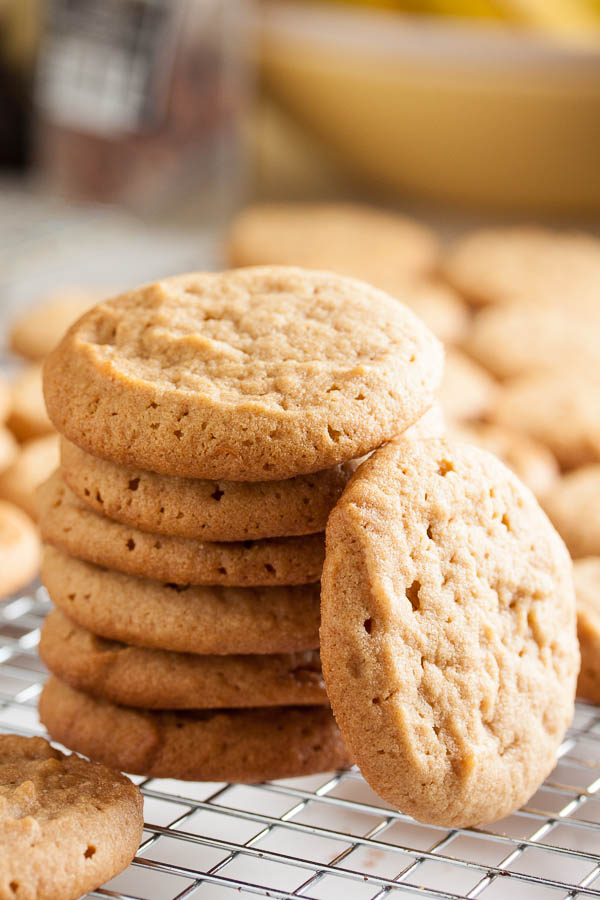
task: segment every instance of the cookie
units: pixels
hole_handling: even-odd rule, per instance
[[[231,225],[227,239],[226,253],[231,266],[286,265],[328,270],[363,280],[393,294],[415,279],[431,271],[436,265],[439,251],[437,238],[431,230],[419,222],[390,211],[346,203],[292,203],[286,204],[257,204],[242,210]]]
[[[328,694],[340,728],[366,779],[382,798],[422,822],[461,827],[491,822],[511,813],[532,795],[555,764],[557,751],[573,713],[576,675],[579,668],[571,562],[565,547],[530,492],[499,460],[481,449],[447,439],[393,442],[380,449],[358,470],[329,519],[322,589],[321,655]]]
[[[574,561],[573,567],[577,612],[577,626],[581,657],[581,666],[577,686],[577,695],[596,704],[600,704],[600,556],[591,556]]]
[[[505,379],[532,372],[549,370],[570,365],[587,365],[593,368],[596,362],[600,337],[600,312],[593,316],[575,315],[568,308],[542,307],[524,303],[517,305],[483,310],[475,317],[471,331],[465,346],[471,356],[498,378]]]
[[[14,352],[33,361],[40,361],[54,348],[71,324],[102,298],[97,293],[75,288],[65,288],[50,295],[40,303],[19,316],[13,323],[9,336],[9,345]]]
[[[319,584],[290,587],[232,588],[215,586],[199,587],[182,587],[134,577],[101,568],[66,555],[55,548],[47,547],[44,552],[42,579],[55,605],[80,626],[108,639],[137,646],[199,654],[262,654],[299,652],[319,648]]]
[[[53,427],[46,411],[42,389],[42,370],[40,364],[34,364],[24,369],[15,379],[11,386],[11,411],[7,421],[8,426],[20,442],[53,432]]]
[[[456,426],[452,429],[452,436],[466,442],[474,444],[492,453],[503,461],[538,498],[544,496],[556,482],[559,475],[558,465],[552,453],[543,445],[514,430],[485,423],[475,423]]]
[[[440,340],[445,343],[455,344],[464,341],[470,326],[470,318],[467,307],[459,295],[447,285],[441,282],[428,279],[416,283],[402,293],[401,298]]]
[[[539,228],[510,227],[478,230],[467,235],[458,241],[448,254],[443,265],[444,274],[451,284],[476,305],[512,303],[516,301],[534,301],[538,303],[564,305],[565,298],[569,298],[569,302],[586,308],[597,304],[597,291],[595,286],[600,278],[600,240],[588,234],[547,230]]]
[[[569,368],[551,373],[538,373],[515,379],[505,385],[497,397],[496,403],[490,417],[497,424],[517,430],[548,447],[553,453],[562,467],[568,469],[600,461],[600,379],[593,369]]]
[[[40,564],[40,543],[37,530],[30,518],[20,509],[8,502],[0,499],[0,598],[6,597],[29,584],[37,575]]]
[[[544,509],[565,542],[573,558],[600,555],[600,464],[582,467],[566,474],[558,480],[542,499]]]
[[[444,374],[439,394],[440,405],[449,423],[471,421],[483,418],[493,408],[497,391],[497,384],[483,368],[464,354],[457,350],[448,350]]]
[[[0,423],[5,423],[11,411],[12,399],[12,394],[11,389],[6,380],[2,377],[0,380]]]
[[[17,442],[11,431],[0,425],[0,473],[3,473],[11,467],[18,455],[19,449]]]
[[[324,534],[239,542],[209,542],[186,538],[152,534],[99,515],[80,502],[56,473],[39,489],[40,513],[39,525],[43,540],[78,558],[129,574],[178,584],[243,586],[278,585],[295,585],[319,581],[324,557]]]
[[[0,796],[1,804],[0,899],[8,900],[74,900],[94,890],[127,867],[137,851],[142,835],[143,822],[141,794],[128,778],[99,764],[61,753],[40,737],[28,738],[12,734],[1,734],[0,739]]]
[[[41,437],[31,439],[21,446],[11,464],[0,476],[0,497],[13,503],[25,511],[32,519],[37,520],[39,514],[38,489],[43,482],[47,480],[59,463],[59,437],[55,433]]]
[[[259,708],[215,711],[148,711],[118,706],[75,690],[51,676],[43,691],[39,703],[40,718],[50,733],[56,740],[112,767],[147,776],[200,781],[227,781],[249,783],[314,774],[349,766],[351,759],[329,708],[324,706]]]
[[[412,424],[431,405],[442,374],[442,347],[410,310],[372,287],[334,274],[289,268],[266,267],[215,274],[194,274],[167,279],[102,304],[84,316],[45,361],[45,394],[49,412],[58,430],[82,448],[119,463],[166,474],[217,480],[254,481],[279,480],[324,469],[360,456]]]
[[[284,536],[297,536],[323,531],[330,512],[357,464],[353,461],[319,472],[282,481],[252,482],[211,481],[160,475],[144,470],[121,466],[88,454],[64,438],[61,444],[61,476],[80,501],[96,511],[116,520],[146,531],[208,541],[239,541]]]
[[[136,647],[106,640],[79,626],[58,610],[54,610],[47,618],[42,629],[39,651],[42,659],[51,672],[74,688],[121,705],[154,709],[229,708],[328,704],[317,651],[282,655],[199,655]]]

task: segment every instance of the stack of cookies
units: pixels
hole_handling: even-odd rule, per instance
[[[285,267],[265,267],[168,279],[101,304],[82,316],[45,363],[45,395],[50,417],[62,436],[61,466],[43,488],[40,526],[46,546],[42,577],[56,606],[44,625],[40,651],[52,674],[40,701],[40,716],[54,739],[115,768],[147,775],[204,780],[254,781],[324,771],[349,764],[350,758],[330,711],[319,661],[319,596],[326,520],[360,458],[418,421],[431,406],[443,372],[441,345],[406,307],[375,288],[342,276]]]

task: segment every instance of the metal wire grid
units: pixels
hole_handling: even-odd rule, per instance
[[[244,893],[288,900],[299,897],[317,900],[380,900],[393,892],[411,898],[518,900],[600,897],[600,709],[579,703],[573,727],[562,746],[558,766],[525,808],[489,828],[452,830],[422,826],[382,803],[355,770],[259,785],[207,784],[137,778],[145,798],[146,831],[137,857],[127,871],[90,896],[126,900],[182,900],[193,897],[228,898]],[[50,606],[44,588],[37,587],[0,605],[0,729],[28,734],[42,733],[35,707],[46,673],[36,653],[40,625]]]

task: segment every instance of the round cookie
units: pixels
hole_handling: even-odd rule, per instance
[[[440,340],[445,343],[455,344],[461,342],[465,338],[470,325],[470,318],[467,307],[458,294],[449,286],[438,281],[430,280],[424,280],[416,283],[402,292],[401,298]]]
[[[102,298],[99,294],[82,289],[72,288],[65,288],[50,295],[42,302],[23,313],[13,322],[9,337],[10,348],[16,353],[33,361],[40,361],[55,347],[70,325]]]
[[[356,473],[329,519],[322,589],[321,654],[328,695],[349,748],[369,783],[384,799],[421,821],[452,827],[488,823],[509,814],[529,798],[555,764],[556,753],[572,715],[579,659],[575,629],[575,609],[570,559],[563,544],[532,495],[498,459],[478,448],[445,439],[393,442],[378,450]]]
[[[19,446],[11,431],[5,427],[0,425],[0,474],[3,473],[12,466],[19,452]]]
[[[107,639],[137,646],[188,653],[223,655],[289,653],[315,649],[319,647],[319,584],[290,587],[232,588],[215,586],[185,587],[134,577],[103,569],[69,556],[52,547],[45,547],[42,569],[42,579],[54,604],[80,626]]]
[[[460,239],[447,255],[443,266],[444,274],[450,283],[476,305],[513,303],[517,300],[563,305],[567,297],[570,305],[576,304],[585,308],[597,305],[597,284],[600,277],[600,240],[588,234],[546,230],[541,228],[507,227],[477,230]]]
[[[125,467],[91,455],[63,438],[61,445],[61,477],[80,500],[92,509],[118,521],[155,533],[212,541],[239,541],[284,536],[297,536],[323,531],[329,514],[358,463],[353,461],[309,475],[300,476],[282,481],[250,482],[212,481],[161,475],[140,469]]]
[[[543,498],[543,507],[568,547],[572,557],[600,556],[600,464],[582,467],[566,474],[558,480]]]
[[[576,599],[578,636],[581,655],[581,666],[577,686],[577,696],[600,705],[600,556],[591,556],[574,561],[573,571]]]
[[[11,410],[7,424],[19,441],[23,441],[53,432],[53,427],[46,411],[42,388],[42,369],[40,364],[34,364],[24,369],[15,379],[11,386]]]
[[[0,500],[0,598],[6,597],[29,584],[37,575],[40,564],[41,549],[37,530],[30,518],[20,509],[8,502]]]
[[[209,542],[186,538],[152,534],[99,515],[80,502],[56,473],[39,489],[40,511],[39,526],[43,540],[60,548],[75,557],[129,574],[178,584],[247,586],[304,584],[319,581],[324,555],[324,539],[322,533],[297,537],[238,542]]]
[[[16,457],[12,463],[0,476],[0,496],[23,509],[33,520],[37,520],[39,513],[38,488],[53,473],[60,461],[58,434],[51,434],[42,437],[31,439],[21,446]]]
[[[600,461],[600,379],[593,369],[584,369],[569,368],[550,373],[538,373],[515,379],[505,385],[499,394],[493,411],[490,416],[497,424],[517,430],[548,447],[553,453],[562,467],[568,469]]]
[[[360,279],[392,293],[403,289],[411,281],[430,272],[436,266],[439,249],[438,240],[431,230],[419,222],[390,211],[346,203],[290,203],[286,204],[255,204],[241,211],[232,224],[227,239],[226,253],[231,266],[286,265],[329,270]]]
[[[516,431],[494,425],[483,423],[475,423],[456,426],[452,429],[452,437],[477,445],[498,457],[539,497],[545,495],[556,482],[559,475],[558,465],[552,453],[543,445]]]
[[[431,404],[442,374],[443,352],[440,344],[410,310],[385,294],[359,282],[329,273],[288,268],[266,267],[215,274],[193,274],[167,279],[100,305],[80,319],[46,360],[44,385],[48,411],[58,430],[85,450],[117,462],[165,474],[220,480],[254,481],[279,480],[328,468],[358,457],[411,425]]]
[[[498,387],[496,383],[485,370],[464,354],[457,350],[451,350],[447,352],[444,374],[439,394],[439,401],[443,412],[450,423],[476,420],[485,417],[493,407]]]
[[[313,774],[345,767],[352,763],[329,707],[324,706],[259,708],[215,711],[148,711],[119,706],[74,690],[52,676],[44,687],[39,704],[40,719],[55,739],[113,767],[137,774],[197,781],[227,781],[249,783]]]
[[[2,851],[0,855],[0,897],[12,900],[75,900],[117,875],[130,864],[139,846],[143,829],[142,797],[137,787],[126,777],[101,765],[82,759],[76,755],[64,755],[41,737],[30,738],[3,733],[0,737],[0,799],[2,807]]]
[[[46,618],[42,630],[39,648],[41,658],[52,673],[76,689],[121,705],[155,709],[228,708],[328,704],[317,651],[282,655],[199,655],[136,647],[108,641],[82,628],[57,609]]]

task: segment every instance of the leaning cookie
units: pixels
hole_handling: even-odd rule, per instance
[[[574,561],[574,577],[577,611],[577,626],[581,657],[581,666],[577,686],[577,696],[600,705],[600,556],[591,556]]]
[[[43,690],[39,704],[40,718],[55,739],[109,766],[142,775],[200,781],[228,781],[246,783],[306,775],[347,767],[352,761],[329,708],[323,706],[258,708],[230,710],[148,711],[119,706],[74,690],[52,676]]]
[[[556,482],[543,498],[543,505],[545,510],[565,542],[573,558],[592,556],[600,556],[600,464],[581,467],[565,474]]]
[[[45,739],[3,734],[0,738],[0,794],[2,798],[2,846],[0,850],[0,897],[12,900],[75,900],[114,877],[129,865],[139,846],[143,826],[141,793],[126,777],[74,754],[66,755],[51,747]]]
[[[384,799],[421,821],[448,826],[466,826],[491,822],[512,812],[531,796],[555,764],[557,751],[573,713],[576,677],[579,666],[571,562],[565,547],[532,495],[504,465],[485,451],[456,442],[435,439],[410,442],[394,441],[379,450],[358,470],[329,519],[322,589],[321,653],[328,694],[344,738],[368,782]]]

